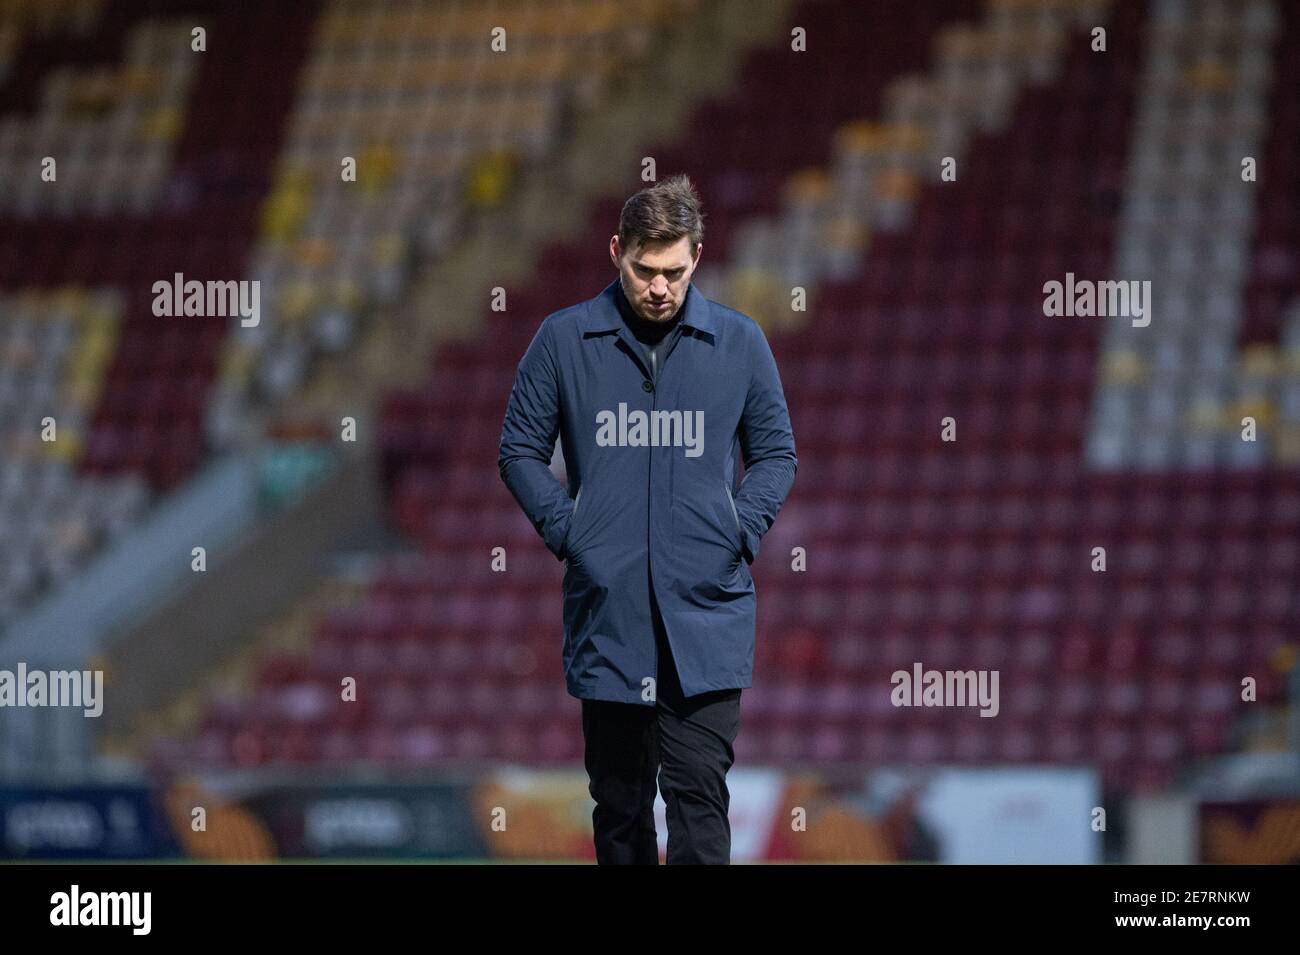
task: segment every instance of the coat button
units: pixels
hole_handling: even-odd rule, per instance
[[[652,391],[654,386],[651,381],[647,380],[643,380],[642,386],[643,390],[648,393]]]

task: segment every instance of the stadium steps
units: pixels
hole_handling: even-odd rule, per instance
[[[558,236],[573,236],[586,225],[583,215],[594,199],[624,186],[635,174],[651,140],[677,128],[699,99],[722,91],[734,80],[738,59],[755,44],[766,40],[790,6],[789,0],[728,0],[706,4],[656,40],[655,55],[619,77],[599,107],[579,116],[558,157],[538,169],[524,169],[516,187],[499,207],[483,209],[444,258],[425,263],[402,302],[376,311],[365,339],[350,353],[324,365],[302,394],[289,402],[281,414],[288,418],[332,417],[342,408],[369,407],[394,387],[416,387],[427,378],[429,356],[442,341],[473,339],[482,333],[484,311],[490,288],[527,280],[545,244]],[[556,194],[566,195],[566,202],[555,202]]]

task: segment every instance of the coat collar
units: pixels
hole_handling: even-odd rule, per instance
[[[595,333],[618,331],[626,326],[617,306],[617,295],[620,280],[615,279],[596,297],[590,301],[581,322],[582,333]],[[711,335],[715,335],[716,325],[709,302],[694,283],[690,283],[682,308],[681,326],[693,328]]]

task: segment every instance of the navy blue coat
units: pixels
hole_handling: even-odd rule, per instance
[[[749,568],[792,486],[797,462],[789,414],[775,361],[761,328],[747,315],[707,299],[692,283],[681,307],[682,319],[670,334],[654,382],[643,351],[618,311],[619,282],[615,280],[596,297],[546,316],[518,366],[503,425],[498,462],[501,476],[550,551],[565,562],[563,664],[568,692],[578,698],[654,705],[648,686],[658,679],[650,595],[652,585],[685,696],[752,685],[757,595]],[[567,491],[548,468],[558,433],[567,469]],[[735,481],[742,458],[746,472],[738,490]]]

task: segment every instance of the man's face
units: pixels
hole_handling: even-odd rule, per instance
[[[617,234],[611,240],[611,257],[619,271],[623,292],[637,314],[646,320],[658,322],[671,320],[680,308],[687,293],[692,275],[702,253],[702,242],[691,256],[689,236],[684,236],[672,243],[645,242],[630,250],[621,250]]]

